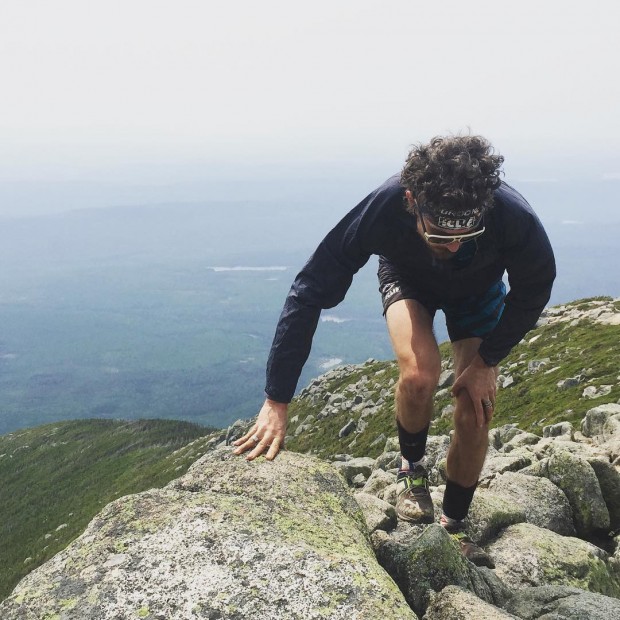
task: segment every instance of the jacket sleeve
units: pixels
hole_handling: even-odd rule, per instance
[[[397,190],[380,188],[367,197],[341,220],[326,236],[295,279],[286,299],[277,327],[267,364],[267,378],[265,392],[268,397],[278,402],[289,403],[293,396],[303,367],[310,353],[313,338],[322,309],[334,307],[343,300],[356,272],[365,265],[371,254],[376,253],[377,237],[381,235],[382,226],[373,225],[384,206],[393,201]]]
[[[505,261],[510,289],[506,297],[504,311],[496,327],[480,346],[479,354],[488,366],[495,366],[508,355],[511,350],[535,325],[550,297],[553,282],[556,275],[555,258],[547,234],[535,213],[527,206],[524,217],[519,218],[518,222],[503,222],[508,240],[505,249]]]

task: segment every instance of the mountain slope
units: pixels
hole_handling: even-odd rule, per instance
[[[4,598],[21,577],[62,549],[83,531],[90,519],[105,505],[118,497],[165,484],[183,473],[207,448],[199,439],[214,430],[185,422],[158,420],[125,421],[103,420],[82,420],[55,423],[0,436],[0,586],[0,598]]]

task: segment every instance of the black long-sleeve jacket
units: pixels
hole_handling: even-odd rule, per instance
[[[496,366],[535,324],[549,298],[556,271],[554,257],[548,238],[538,218],[526,200],[505,182],[495,191],[494,206],[484,216],[485,233],[476,240],[477,252],[465,266],[456,261],[435,259],[417,230],[416,217],[405,209],[404,190],[399,181],[399,175],[394,175],[350,211],[325,237],[296,278],[290,290],[278,323],[267,365],[266,396],[278,402],[289,402],[293,397],[302,368],[308,357],[321,310],[334,307],[343,300],[355,274],[374,253],[390,262],[422,291],[448,303],[486,291],[507,272],[509,285],[504,311],[498,324],[482,343],[479,352],[486,364]]]

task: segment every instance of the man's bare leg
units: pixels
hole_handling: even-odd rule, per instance
[[[400,374],[395,393],[396,415],[401,453],[401,465],[397,479],[397,495],[396,512],[402,520],[420,523],[434,522],[434,509],[428,488],[428,476],[423,464],[427,436],[433,408],[433,396],[441,368],[439,351],[432,329],[432,316],[419,302],[411,300],[399,300],[390,306],[386,313],[388,328],[399,366]]]
[[[469,392],[462,388],[456,395],[456,404],[454,416],[454,434],[448,451],[446,468],[447,480],[441,523],[457,540],[464,555],[475,564],[494,568],[494,563],[491,557],[466,535],[464,520],[468,512],[484,462],[488,446],[488,426],[493,413],[490,409],[488,417],[481,426],[477,423],[476,412]],[[471,338],[452,343],[455,362],[455,372],[457,379],[470,364],[476,355],[481,342],[480,338]]]
[[[386,317],[389,334],[399,367],[400,375],[395,394],[397,420],[409,432],[416,433],[428,426],[432,416],[434,391],[441,371],[441,362],[439,350],[433,331],[433,320],[430,314],[419,302],[412,300],[399,300],[387,308]]]
[[[476,484],[483,466],[488,446],[488,420],[479,428],[476,423],[476,417],[473,404],[467,391],[463,389],[457,394],[454,417],[454,433],[447,456],[447,464],[446,471],[448,479],[464,487],[470,487]],[[469,338],[452,343],[455,365],[455,374],[457,378],[467,368],[475,356],[482,341],[480,338]]]

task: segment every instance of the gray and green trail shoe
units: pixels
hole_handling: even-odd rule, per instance
[[[482,566],[490,568],[495,568],[494,561],[482,548],[475,544],[467,534],[463,525],[455,527],[445,527],[446,530],[459,546],[462,554],[467,559],[477,566]]]
[[[426,469],[422,465],[418,465],[411,471],[403,470],[399,471],[397,478],[397,492],[396,511],[399,518],[404,521],[418,523],[434,523],[434,506],[429,492],[428,477]]]

